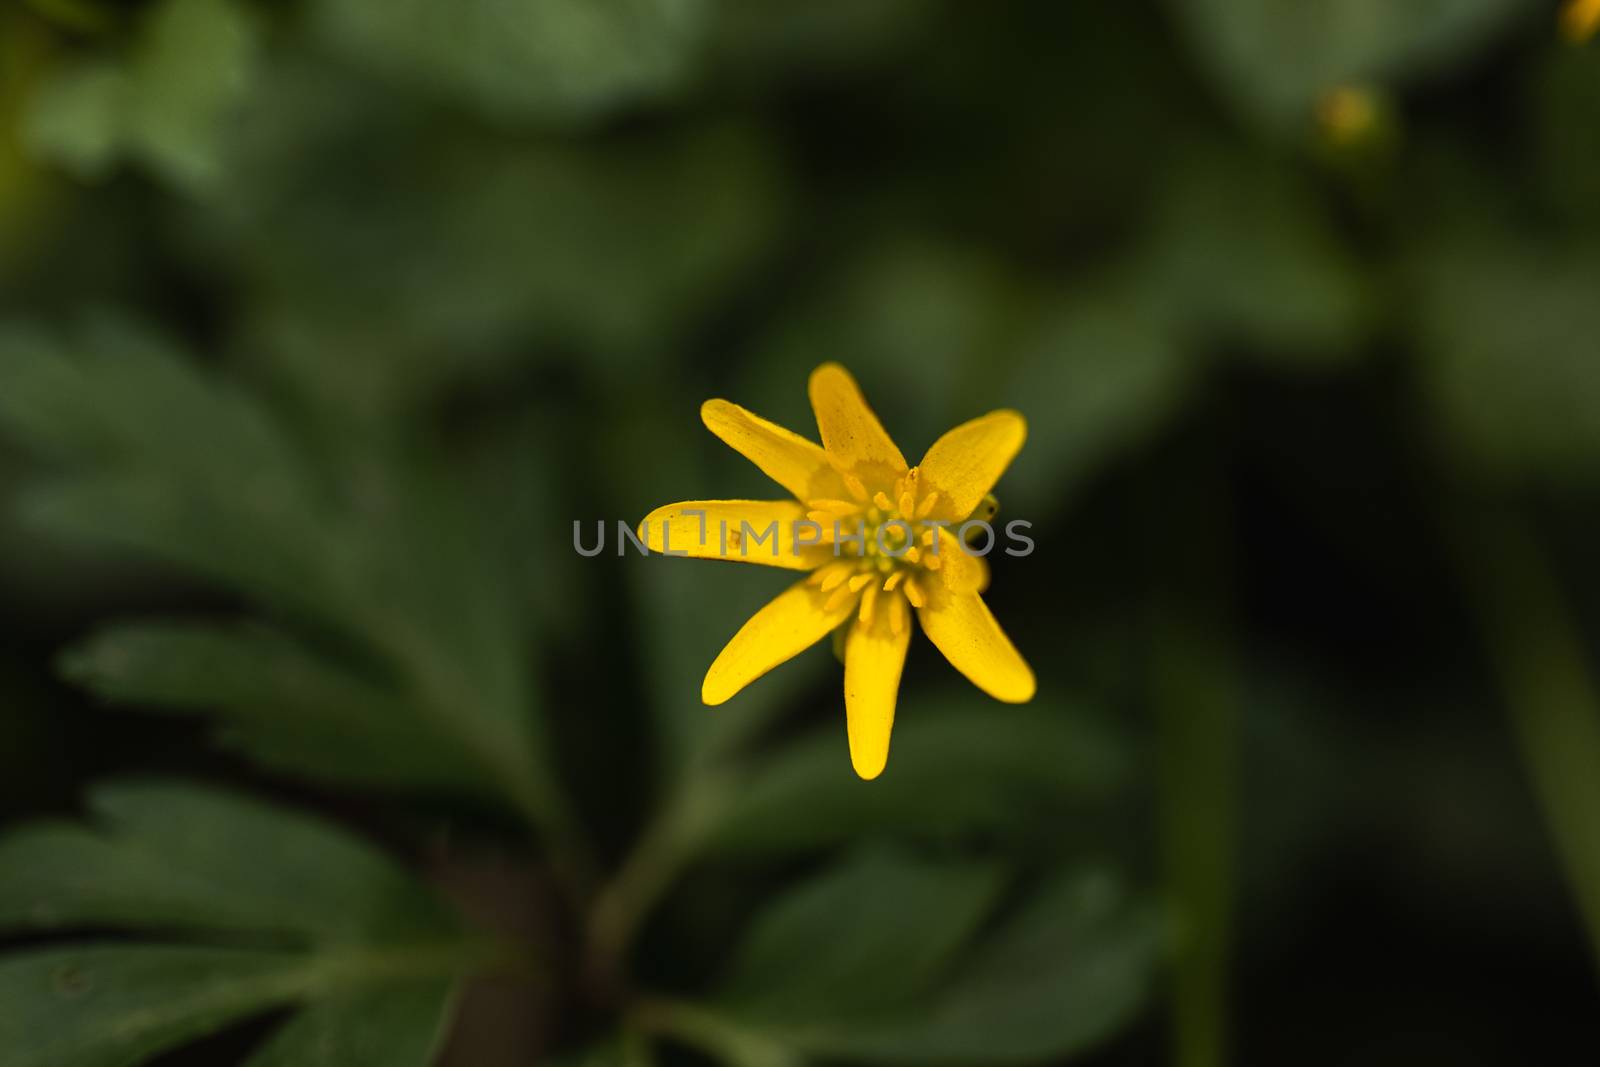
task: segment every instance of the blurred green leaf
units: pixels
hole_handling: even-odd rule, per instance
[[[325,1000],[300,1011],[248,1060],[244,1067],[425,1067],[436,1062],[440,1043],[448,1027],[454,997],[451,985],[439,983],[416,983],[389,990],[358,993]]]
[[[261,624],[225,624],[218,622],[151,622],[111,626],[62,658],[61,674],[106,699],[157,712],[214,713],[222,719],[216,731],[221,744],[244,752],[265,764],[319,777],[376,784],[438,787],[471,794],[484,786],[477,763],[453,730],[420,716],[404,695],[321,656],[288,635]]]
[[[1039,516],[1059,508],[1082,482],[1118,455],[1148,438],[1179,408],[1201,368],[1199,359],[1185,350],[1169,309],[1152,292],[1115,274],[1069,296],[1047,301],[1020,337],[1013,371],[1001,374],[1000,402],[1023,411],[1030,421],[1027,446],[996,489],[1002,505],[1002,515]]]
[[[1593,338],[1600,333],[1600,259],[1586,252],[1568,252],[1509,236],[1465,235],[1426,246],[1415,264],[1416,303],[1415,318],[1423,388],[1444,442],[1471,471],[1498,478],[1590,482],[1600,473],[1600,364],[1594,357]]]
[[[126,54],[65,65],[40,87],[24,126],[31,151],[83,178],[102,177],[119,157],[134,158],[181,187],[205,190],[221,178],[222,140],[228,119],[249,86],[255,42],[254,22],[234,0],[162,0],[143,16]]]
[[[715,54],[722,64],[759,83],[791,78],[826,79],[857,68],[906,40],[934,6],[925,0],[816,0],[802,5],[782,0],[718,0],[713,25]]]
[[[1104,1039],[1133,1017],[1146,995],[1158,946],[1157,928],[1149,909],[1128,905],[1115,882],[1103,875],[1062,875],[1046,883],[984,938],[973,937],[995,901],[995,872],[870,857],[854,861],[785,897],[758,923],[718,1002],[740,1026],[819,1055],[863,1062],[918,1064],[992,1064],[1036,1062],[1068,1055]]]
[[[1593,193],[1600,176],[1600,67],[1589,50],[1563,49],[1551,52],[1539,72],[1531,102],[1534,112],[1528,122],[1537,136],[1537,172],[1550,199],[1566,218],[1593,226],[1600,221],[1600,200]]]
[[[128,76],[120,64],[102,61],[88,61],[59,68],[37,89],[22,131],[30,154],[55,163],[72,174],[85,179],[97,179],[106,175],[115,165],[123,149],[126,119],[122,112],[124,100],[129,91]]]
[[[0,926],[50,928],[118,927],[151,930],[244,930],[334,943],[439,931],[450,926],[438,904],[392,863],[365,844],[315,820],[200,787],[163,783],[121,783],[98,788],[88,800],[97,828],[46,822],[14,830],[0,840]]]
[[[810,848],[882,833],[934,839],[984,832],[1001,835],[1028,830],[1010,825],[1021,810],[1042,825],[1081,809],[1085,799],[1106,794],[1123,780],[1125,758],[1113,738],[1072,709],[1040,703],[1026,707],[983,707],[976,701],[925,702],[908,693],[901,701],[889,770],[871,784],[858,780],[849,766],[842,712],[837,721],[790,745],[756,767],[728,800],[728,811],[710,837],[711,848],[735,852],[781,851]]]
[[[1304,128],[1318,99],[1328,90],[1345,85],[1428,74],[1466,59],[1529,7],[1520,0],[1240,0],[1171,0],[1201,59],[1219,83],[1246,112],[1268,124],[1291,130]]]
[[[428,125],[386,100],[371,102],[370,88],[296,68],[279,71],[249,113],[234,166],[247,175],[205,221],[203,235],[216,254],[246,277],[258,349],[293,372],[307,394],[344,412],[401,408],[459,382],[479,382],[576,346],[605,374],[636,373],[676,345],[739,286],[767,252],[783,214],[786,193],[773,146],[753,128],[725,123],[669,129],[611,141],[571,142],[498,138],[469,127]]]
[[[654,1067],[656,1060],[645,1051],[630,1044],[630,1037],[623,1036],[599,1041],[575,1051],[557,1055],[540,1061],[550,1067]]]
[[[218,139],[235,104],[248,86],[249,66],[254,45],[252,23],[242,8],[229,0],[165,0],[148,18],[128,69],[134,89],[129,116],[129,136],[151,165],[184,185],[211,185],[220,175]]]
[[[909,458],[919,456],[938,436],[958,422],[983,413],[971,405],[986,399],[970,387],[998,362],[1004,367],[1012,316],[1028,293],[1016,275],[982,250],[918,238],[873,235],[850,257],[837,275],[825,276],[806,286],[759,345],[732,400],[766,415],[800,405],[806,412],[803,423],[788,428],[816,440],[817,432],[805,399],[805,384],[812,369],[826,358],[844,363],[859,378],[870,402]]]
[[[856,1018],[874,1019],[923,992],[989,913],[1004,885],[1003,872],[991,866],[924,862],[890,853],[867,852],[847,861],[783,895],[763,912],[744,940],[723,981],[718,999],[732,1015],[765,1028],[793,1031],[840,1024]]]
[[[424,0],[326,0],[311,9],[313,32],[342,54],[402,85],[438,94],[505,120],[582,121],[677,89],[692,71],[707,12],[706,0],[461,0],[444,6]]]
[[[1306,184],[1281,164],[1214,150],[1192,152],[1167,189],[1157,228],[1141,266],[1146,284],[1159,291],[1186,334],[1198,340],[1218,339],[1244,342],[1252,355],[1290,366],[1322,364],[1355,356],[1373,317],[1370,292],[1357,263]]]
[[[503,583],[498,548],[456,487],[399,455],[372,457],[346,470],[336,463],[317,464],[265,405],[187,364],[170,342],[116,319],[100,318],[67,340],[15,327],[0,332],[0,425],[57,462],[58,473],[27,500],[32,518],[69,540],[135,552],[222,582],[321,634],[331,629],[352,646],[357,661],[402,699],[411,722],[370,735],[368,742],[400,741],[401,748],[375,758],[347,741],[339,754],[355,762],[354,778],[370,778],[374,764],[395,772],[408,763],[406,732],[421,727],[435,739],[449,738],[426,781],[450,776],[449,753],[470,753],[479,776],[532,819],[558,818],[559,801],[543,757],[527,674],[521,609]],[[212,697],[237,694],[260,677],[262,666],[222,640],[207,650],[238,675],[206,681]],[[303,724],[269,732],[279,761],[298,749],[319,773],[330,772],[335,749],[307,747]],[[301,675],[291,683],[319,688],[293,695],[327,702],[329,675],[301,659]],[[160,682],[156,666],[144,660],[126,684],[135,689]],[[142,649],[190,653],[195,648],[169,636]],[[183,675],[196,700],[202,680]],[[374,710],[341,712],[371,719]]]
[[[1150,909],[1126,903],[1114,881],[1100,874],[1058,876],[1035,894],[993,934],[952,966],[950,982],[925,1004],[895,1020],[817,1037],[818,1050],[881,1063],[928,1064],[955,1063],[992,1064],[1034,1062],[1066,1056],[1102,1041],[1133,1019],[1147,997],[1159,947],[1158,926]]]
[[[488,960],[484,952],[429,893],[371,848],[315,820],[198,787],[159,783],[129,783],[100,789],[90,802],[102,825],[95,831],[58,823],[25,826],[0,839],[0,926],[12,929],[108,929],[138,933],[139,941],[26,950],[0,959],[0,1038],[17,1067],[115,1067],[131,1065],[264,1012],[305,1004],[310,1012],[289,1022],[251,1064],[426,1065],[457,980]],[[340,1045],[318,1044],[335,1028]],[[213,947],[192,943],[209,939],[232,943]]]

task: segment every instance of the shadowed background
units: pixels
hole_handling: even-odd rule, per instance
[[[203,782],[361,834],[516,950],[522,965],[470,987],[442,1054],[449,1064],[667,1064],[1506,1065],[1596,1060],[1594,952],[1600,944],[1600,698],[1593,683],[1600,588],[1600,52],[1532,0],[1210,0],[957,3],[951,0],[306,0],[6,0],[0,6],[0,806],[8,827],[153,805],[163,826],[203,810],[238,891],[280,871],[257,914],[218,913],[205,931],[332,935],[277,915],[307,854],[200,796],[116,792],[127,779]],[[849,773],[839,667],[824,642],[716,710],[700,706],[699,679],[729,635],[791,579],[785,571],[615,554],[616,527],[672,500],[782,495],[699,425],[698,404],[719,395],[814,438],[804,383],[821,361],[845,363],[910,458],[951,425],[1003,405],[1028,416],[1030,440],[997,489],[1001,521],[1030,520],[1035,554],[994,560],[988,603],[1040,677],[1032,705],[993,704],[914,639],[886,776],[863,784]],[[179,923],[130,871],[63,845],[0,839],[0,923],[11,955]],[[45,1047],[40,1020],[92,1041],[76,979],[40,984],[0,955],[0,1038],[29,1064],[269,1064],[291,1001],[209,1016],[144,1050]],[[352,888],[324,913],[332,927],[394,932]],[[429,1062],[427,1032],[409,1052],[334,1050],[345,1067]],[[117,907],[52,921],[48,905],[88,884]],[[379,1008],[342,1002],[333,1031],[392,1030]],[[576,520],[609,528],[600,557],[572,551]],[[106,976],[90,990],[155,989],[154,979]],[[186,964],[171,975],[175,997],[207,980]]]

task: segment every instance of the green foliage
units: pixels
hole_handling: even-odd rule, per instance
[[[1423,382],[1445,448],[1472,471],[1499,479],[1554,483],[1592,480],[1600,459],[1600,362],[1595,361],[1590,340],[1600,328],[1600,259],[1589,253],[1565,252],[1488,234],[1471,235],[1425,247],[1416,265],[1417,325]]]
[[[470,753],[420,718],[398,692],[314,653],[293,637],[262,624],[162,623],[130,623],[108,629],[62,658],[62,674],[108,700],[154,711],[187,714],[213,713],[223,718],[217,729],[218,742],[246,753],[265,764],[318,777],[375,784],[438,787],[470,794],[480,789],[479,770]]]
[[[385,822],[483,910],[540,969],[516,1007],[539,1032],[526,1050],[465,1011],[507,1061],[615,1067],[678,1062],[676,1044],[733,1067],[795,1067],[802,1062],[977,1065],[1073,1061],[1136,1024],[1158,971],[1177,974],[1179,1067],[1230,1062],[1222,1021],[1280,1007],[1295,984],[1242,976],[1267,1009],[1227,1010],[1231,913],[1244,943],[1304,919],[1306,873],[1346,859],[1303,828],[1316,804],[1434,841],[1417,796],[1458,796],[1461,767],[1393,743],[1391,710],[1463,716],[1489,687],[1471,674],[1429,710],[1436,677],[1462,675],[1452,591],[1414,583],[1436,570],[1427,510],[1456,494],[1539,493],[1553,514],[1584,513],[1600,460],[1598,63],[1513,0],[1170,0],[1164,5],[828,0],[324,0],[291,6],[240,0],[39,0],[0,10],[0,434],[0,489],[27,527],[0,525],[6,797],[33,810],[63,803],[68,770],[202,760],[206,740],[248,761],[258,789],[305,788],[334,810],[398,799],[425,817]],[[25,1067],[131,1067],[255,1018],[268,1024],[248,1067],[435,1063],[464,979],[499,962],[428,889],[370,848],[313,819],[203,788],[140,784],[96,790],[89,822],[29,822],[0,835],[0,930],[29,941],[0,955],[0,1061]],[[848,363],[910,457],[955,423],[1004,405],[1027,415],[1029,442],[997,489],[1001,518],[1035,522],[1036,556],[995,562],[994,607],[1039,672],[1040,696],[1026,708],[989,703],[916,639],[885,775],[865,784],[850,771],[837,664],[820,645],[713,710],[698,697],[706,666],[743,622],[798,574],[615,554],[615,524],[673,498],[777,496],[775,487],[703,431],[697,404],[722,395],[812,437],[805,375],[826,358]],[[1539,795],[1585,906],[1595,903],[1581,831],[1593,823],[1582,621],[1592,614],[1592,570],[1562,559],[1496,575],[1484,613]],[[1246,795],[1240,877],[1231,868],[1234,734],[1203,722],[1208,685],[1148,683],[1235,637],[1286,675],[1269,724],[1293,759]],[[1177,590],[1200,624],[1148,627],[1143,596],[1169,556],[1215,575],[1201,535],[1241,542],[1242,633],[1213,632],[1222,589]],[[1147,712],[1163,707],[1168,844],[1205,877],[1168,879],[1177,938],[1154,921]],[[1542,876],[1514,779],[1506,802],[1456,845],[1497,878]],[[1371,86],[1391,126],[1334,130],[1327,91]],[[1406,654],[1379,670],[1305,635],[1373,631]],[[1351,740],[1305,712],[1347,670],[1337,728],[1376,707],[1385,718]],[[608,552],[580,560],[568,549],[572,519],[606,521]],[[1167,490],[1185,455],[1216,453],[1218,480]],[[1349,758],[1382,750],[1385,771],[1331,802],[1347,775]],[[1259,668],[1219,663],[1229,714]],[[1507,944],[1576,943],[1560,929],[1508,927]],[[1581,559],[1594,533],[1583,516],[1562,521]],[[1474,758],[1506,759],[1499,733]]]
[[[1593,228],[1600,219],[1600,207],[1592,193],[1593,176],[1600,171],[1600,68],[1586,50],[1569,50],[1546,58],[1529,104],[1532,111],[1529,123],[1537,139],[1537,175],[1549,199],[1565,221]]]
[[[1388,0],[1170,0],[1201,55],[1223,87],[1248,113],[1268,124],[1291,130],[1305,121],[1323,93],[1343,85],[1383,82],[1402,76],[1417,76],[1459,62],[1489,41],[1525,7],[1516,0],[1431,0],[1415,4]]]
[[[1335,363],[1356,353],[1373,321],[1372,288],[1357,260],[1314,199],[1304,179],[1286,166],[1218,149],[1196,150],[1166,193],[1146,267],[1183,331],[1246,345],[1252,355],[1294,365]]]
[[[1076,709],[1053,706],[998,708],[981,706],[977,700],[925,700],[908,693],[892,744],[895,772],[870,785],[858,781],[840,756],[844,738],[838,723],[831,723],[802,740],[787,745],[753,771],[713,834],[711,846],[741,853],[813,848],[853,839],[887,835],[932,839],[988,834],[1038,847],[1050,834],[1048,827],[1066,822],[1086,801],[1102,797],[1124,781],[1125,758],[1114,740]],[[939,788],[957,775],[964,783],[959,791]],[[1026,825],[1015,825],[1017,811],[1030,811]]]
[[[0,959],[0,1030],[10,1062],[26,1067],[131,1065],[263,1013],[304,1006],[248,1063],[253,1067],[285,1064],[426,1065],[458,980],[491,959],[432,895],[372,848],[316,820],[204,788],[152,782],[102,787],[91,796],[94,829],[59,822],[23,826],[0,839],[0,927],[8,930],[115,931],[133,936],[124,942],[88,941],[15,951]]]
[[[758,263],[784,208],[783,178],[759,132],[729,121],[677,128],[611,145],[578,147],[558,141],[494,138],[472,127],[429,125],[361,83],[313,69],[290,67],[273,71],[272,91],[253,102],[234,141],[232,166],[243,176],[203,229],[218,254],[252,279],[256,322],[269,358],[289,365],[315,395],[335,389],[345,410],[407,404],[456,380],[489,377],[528,357],[527,344],[578,345],[612,367],[635,371],[694,324],[706,303]]]
[[[425,89],[506,120],[582,121],[677,87],[687,75],[708,7],[707,0],[536,0],[527,4],[499,0],[464,0],[444,6],[421,0],[329,0],[312,8],[313,31],[333,48],[401,84]]]
[[[731,1013],[763,1027],[802,1030],[818,1020],[847,1022],[858,1017],[870,1019],[904,1007],[944,968],[993,906],[1004,883],[1000,870],[975,866],[928,864],[891,855],[867,853],[789,891],[758,918],[731,962],[720,999]]]
[[[237,0],[163,0],[144,15],[134,39],[122,54],[86,59],[57,71],[37,92],[25,131],[32,151],[84,178],[100,178],[122,159],[134,159],[177,184],[197,191],[214,185],[221,176],[222,135],[227,122],[248,89],[255,46],[253,22]]]
[[[245,748],[307,773],[412,784],[482,782],[534,819],[548,818],[555,802],[542,791],[517,609],[506,600],[491,553],[455,491],[391,455],[387,467],[362,467],[362,480],[339,484],[263,405],[195,370],[168,340],[115,319],[96,318],[68,339],[14,327],[0,335],[0,424],[58,462],[58,474],[28,497],[31,518],[68,539],[149,556],[233,588],[265,609],[304,626],[339,631],[355,650],[348,662],[335,662],[268,630],[137,629],[106,637],[68,664],[111,696],[219,707],[242,727]],[[307,725],[320,708],[339,716]],[[437,759],[418,759],[420,748],[433,748]],[[224,674],[195,669],[203,664],[223,666]]]
[[[1006,403],[1026,411],[1030,397],[1046,395],[1056,398],[1051,417],[1030,422],[1028,445],[1040,462],[1022,467],[1003,484],[1002,519],[1015,507],[1017,515],[1046,514],[1086,478],[1129,449],[1145,441],[1181,408],[1201,369],[1199,356],[1181,343],[1174,320],[1164,302],[1127,282],[1123,268],[1113,268],[1110,277],[1047,303],[1031,331],[1020,343],[1015,365],[1001,395]]]
[[[974,945],[978,925],[990,914],[1002,883],[995,871],[868,854],[846,862],[780,899],[761,917],[737,955],[720,1003],[730,1017],[762,1034],[775,1034],[815,1054],[872,1063],[989,1064],[1028,1062],[1066,1055],[1099,1041],[1137,1008],[1145,995],[1148,967],[1157,940],[1149,911],[1127,901],[1115,883],[1098,874],[1060,875],[1031,891],[1026,901],[1001,927]]]

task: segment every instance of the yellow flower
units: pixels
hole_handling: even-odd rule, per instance
[[[701,558],[728,559],[814,572],[762,608],[736,633],[708,670],[701,689],[706,705],[721,705],[754,680],[844,626],[845,698],[852,765],[862,779],[876,778],[886,764],[900,678],[911,634],[909,616],[914,608],[924,632],[954,666],[985,692],[1004,702],[1027,702],[1036,691],[1033,673],[993,618],[980,594],[989,581],[986,561],[964,549],[955,532],[981,505],[1025,440],[1027,424],[1017,411],[999,410],[956,427],[934,443],[917,467],[909,467],[845,368],[830,362],[813,371],[808,389],[823,443],[822,447],[723,399],[706,401],[701,412],[706,427],[793,495],[790,501],[691,501],[658,508],[641,523],[640,536],[649,549]]]
[[[1600,0],[1568,0],[1561,12],[1561,26],[1564,36],[1573,43],[1583,43],[1590,39],[1600,27]]]

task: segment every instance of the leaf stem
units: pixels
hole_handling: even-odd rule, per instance
[[[732,1067],[799,1067],[804,1062],[799,1055],[768,1037],[727,1018],[707,1006],[667,998],[645,997],[635,1002],[630,1012],[630,1021],[642,1031],[674,1039],[699,1050]]]
[[[1220,1067],[1228,1061],[1229,972],[1232,947],[1239,687],[1231,614],[1229,530],[1222,502],[1228,499],[1219,464],[1204,446],[1181,460],[1174,477],[1153,502],[1151,557],[1157,579],[1151,623],[1150,696],[1158,729],[1159,811],[1163,858],[1176,928],[1172,983],[1174,1062],[1179,1067]],[[1186,537],[1172,539],[1173,516],[1178,516]]]
[[[1566,878],[1587,929],[1595,959],[1600,964],[1600,814],[1600,697],[1578,629],[1563,596],[1556,572],[1527,523],[1507,510],[1494,514],[1476,514],[1454,523],[1463,567],[1525,768],[1534,788]]]

